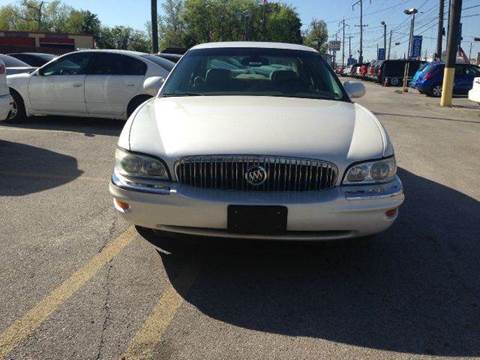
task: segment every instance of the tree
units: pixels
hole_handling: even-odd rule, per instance
[[[101,23],[97,15],[87,10],[72,10],[67,18],[65,23],[64,28],[66,32],[75,33],[83,33],[93,35],[97,41],[98,39],[101,28]]]
[[[308,29],[304,35],[304,43],[307,45],[315,48],[322,53],[326,53],[327,49],[328,31],[326,23],[322,20],[313,19],[309,25]]]
[[[261,4],[255,0],[185,0],[182,15],[184,30],[184,46],[188,47],[197,43],[215,41],[257,40],[301,43],[301,22],[295,10],[288,5],[276,3],[269,3]]]
[[[184,45],[184,24],[182,16],[183,8],[183,0],[165,0],[162,6],[164,15],[160,16],[158,24],[161,41],[160,44],[160,48],[173,47],[171,46],[180,47]]]
[[[302,24],[295,10],[290,6],[278,3],[272,3],[268,5],[265,30],[266,30],[267,41],[273,41],[295,43],[302,43],[301,28]]]
[[[151,48],[150,42],[145,33],[128,27],[120,26],[116,26],[112,27],[101,27],[100,33],[97,45],[100,48],[106,48],[130,50],[146,52],[150,52]]]

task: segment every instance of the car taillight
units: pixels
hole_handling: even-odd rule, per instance
[[[5,65],[1,64],[0,64],[0,75],[6,74],[5,73],[6,70]]]
[[[431,72],[429,72],[424,76],[424,80],[428,80],[432,78],[432,76],[433,76]]]

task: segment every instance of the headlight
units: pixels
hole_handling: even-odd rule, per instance
[[[343,184],[363,184],[382,183],[392,181],[396,173],[396,164],[394,156],[386,159],[375,161],[366,162],[354,165],[349,168],[343,180]]]
[[[115,171],[120,175],[128,177],[152,178],[162,180],[170,180],[169,174],[165,164],[160,160],[150,156],[132,153],[122,149],[117,148],[115,155],[116,160],[115,167]]]

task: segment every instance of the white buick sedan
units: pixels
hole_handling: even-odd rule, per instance
[[[173,67],[174,63],[156,56],[137,52],[121,50],[87,50],[73,52],[55,59],[30,74],[26,73],[7,76],[7,80],[14,102],[14,109],[9,119],[12,123],[24,120],[27,116],[54,115],[125,119],[143,102],[157,93],[163,81]]]
[[[404,198],[401,182],[397,176],[393,147],[385,130],[372,113],[349,99],[364,95],[365,90],[362,84],[348,82],[342,85],[315,49],[303,46],[277,43],[225,42],[199,45],[188,51],[173,70],[156,97],[142,104],[130,117],[120,136],[110,190],[114,198],[114,206],[129,222],[144,228],[190,235],[288,240],[321,240],[344,239],[372,235],[387,229],[395,220]]]

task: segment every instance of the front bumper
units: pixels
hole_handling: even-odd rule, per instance
[[[123,209],[116,203],[115,207],[129,223],[149,228],[183,234],[220,237],[289,240],[328,240],[350,238],[371,235],[384,231],[395,222],[398,212],[387,217],[386,211],[398,208],[404,201],[403,186],[398,176],[387,184],[354,186],[343,186],[317,192],[300,192],[296,193],[224,191],[196,188],[175,183],[167,183],[164,187],[138,188],[113,175],[110,187],[110,192],[114,198],[128,204],[128,209]],[[234,234],[227,232],[227,209],[228,205],[280,205],[288,208],[287,232],[281,235],[254,235]]]
[[[13,102],[13,100],[9,93],[5,95],[0,96],[0,121],[2,121],[6,120],[12,108]]]

